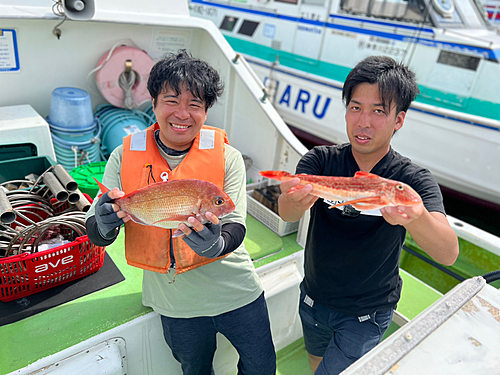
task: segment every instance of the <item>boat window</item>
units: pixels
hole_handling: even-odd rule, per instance
[[[233,31],[234,28],[238,20],[239,19],[231,16],[225,16],[220,26],[220,29],[229,31]]]
[[[443,64],[457,67],[471,70],[476,71],[480,62],[480,58],[476,57],[443,50],[441,51],[437,62]]]
[[[395,19],[413,23],[432,25],[430,18],[428,16],[428,10],[426,9],[429,5],[425,3],[431,0],[341,0],[341,10],[347,13],[359,15],[363,15],[386,19]]]
[[[294,4],[294,5],[298,4],[298,0],[273,0],[276,2],[286,3],[290,4]]]
[[[244,20],[241,26],[238,31],[239,34],[241,34],[249,36],[253,36],[254,33],[256,29],[259,24],[259,22],[250,21],[248,20]]]
[[[350,13],[359,14],[367,14],[368,12],[368,8],[370,1],[371,0],[341,0],[341,8],[342,10]]]
[[[402,19],[409,22],[413,22],[420,23],[431,24],[428,18],[428,13],[426,9],[426,5],[423,1],[415,0],[409,0],[407,9],[405,14]]]
[[[405,15],[408,5],[408,1],[404,0],[389,1],[383,0],[371,0],[369,11],[372,16],[377,17],[392,18],[401,19]]]
[[[482,0],[473,0],[476,9],[477,9],[481,19],[489,28],[492,28],[491,20],[489,18],[487,9],[481,1]],[[500,2],[497,2],[497,5],[500,9]]]

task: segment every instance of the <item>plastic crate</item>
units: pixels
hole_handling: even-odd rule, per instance
[[[247,212],[279,236],[281,237],[297,231],[299,226],[299,221],[295,222],[286,222],[281,219],[277,214],[263,205],[252,197],[253,190],[251,191],[247,191]]]
[[[88,240],[88,236],[82,236],[70,243],[38,253],[11,256],[0,260],[0,301],[5,302],[24,297],[88,275],[99,270],[104,262],[105,248],[94,245]]]
[[[56,165],[56,164],[53,160],[46,156],[33,156],[35,157],[30,157],[6,160],[0,161],[0,183],[12,180],[19,180],[24,179],[25,176],[33,173],[37,175],[40,175],[50,167]]]
[[[0,301],[7,302],[33,294],[91,274],[99,270],[103,265],[105,254],[105,247],[96,246],[90,242],[87,235],[76,238],[73,242],[36,253],[15,255],[0,259]],[[59,212],[65,209],[69,203],[60,207],[55,211]],[[92,198],[84,194],[91,203]]]

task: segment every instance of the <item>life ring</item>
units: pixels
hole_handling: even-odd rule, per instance
[[[95,77],[96,85],[103,96],[108,102],[116,107],[125,108],[124,102],[125,96],[123,89],[119,86],[119,77],[126,69],[126,63],[129,59],[132,64],[132,69],[136,74],[136,81],[132,88],[132,94],[134,102],[134,107],[151,98],[147,88],[147,83],[150,71],[154,64],[150,56],[144,51],[134,47],[126,46],[121,46],[114,49],[111,55],[106,62],[110,51],[106,52],[99,60],[97,67],[103,66],[95,72]]]

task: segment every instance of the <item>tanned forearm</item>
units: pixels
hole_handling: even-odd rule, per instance
[[[440,263],[448,266],[453,264],[457,259],[459,252],[458,240],[456,234],[450,226],[444,214],[437,212],[429,212],[425,209],[421,216],[417,219],[409,223],[405,226],[415,242],[430,256],[435,260]]]

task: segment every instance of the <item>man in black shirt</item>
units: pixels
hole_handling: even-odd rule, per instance
[[[371,211],[357,211],[351,206],[328,209],[333,204],[310,194],[312,186],[308,185],[301,189],[294,188],[300,181],[296,178],[282,183],[279,204],[280,216],[286,221],[297,221],[311,208],[311,215],[305,251],[305,277],[301,286],[300,312],[306,348],[312,370],[317,375],[338,374],[379,343],[391,321],[394,309],[400,297],[402,281],[399,275],[399,258],[407,229],[419,246],[436,261],[446,265],[453,265],[458,255],[458,240],[446,218],[440,189],[428,170],[418,166],[392,149],[390,144],[393,134],[403,126],[407,110],[419,91],[414,73],[389,57],[373,56],[362,60],[349,74],[344,84],[342,97],[346,107],[346,128],[350,142],[339,146],[320,146],[309,151],[298,163],[296,173],[330,176],[351,177],[358,171],[364,171],[408,184],[422,197],[422,203],[412,206],[387,207]]]

